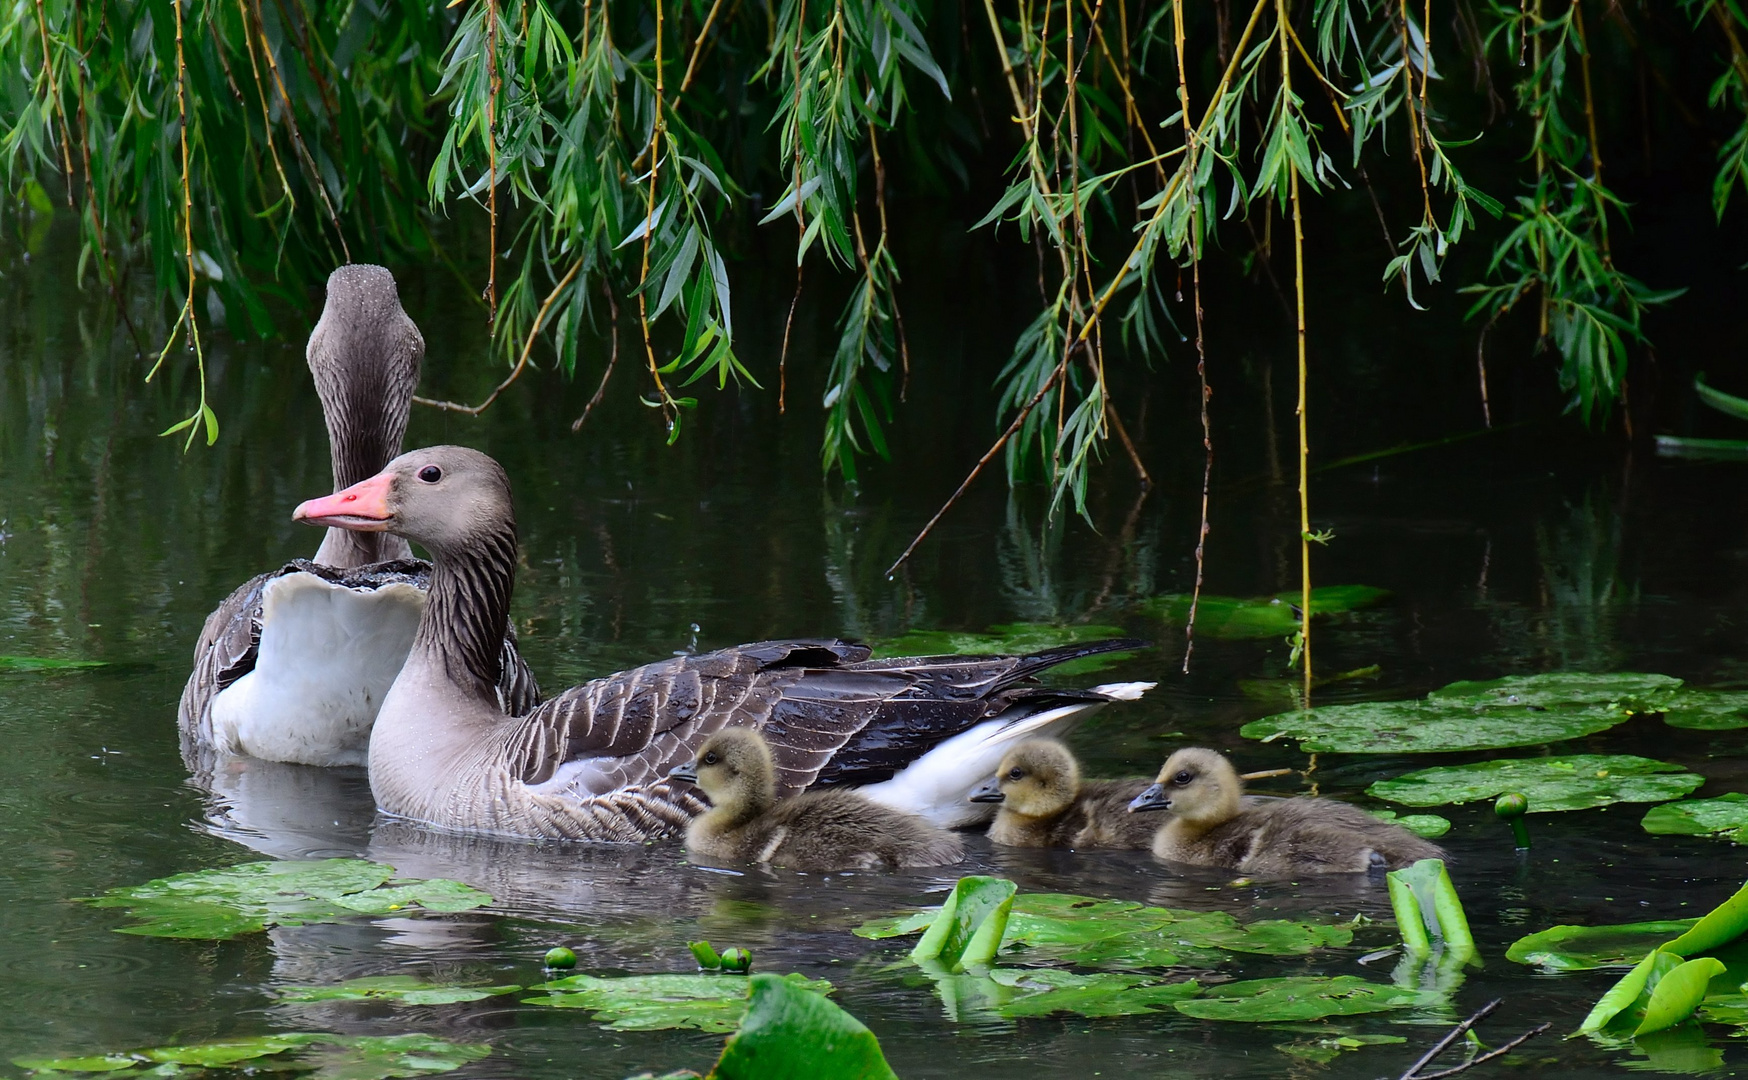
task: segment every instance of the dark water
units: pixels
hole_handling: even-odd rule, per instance
[[[361,772],[247,765],[220,777],[218,797],[189,786],[175,747],[174,708],[201,618],[240,579],[314,548],[319,536],[288,521],[297,500],[328,490],[326,445],[299,344],[213,345],[213,392],[226,432],[212,451],[157,438],[192,394],[180,373],[152,387],[100,303],[71,291],[72,253],[52,248],[33,263],[9,262],[0,317],[0,654],[104,660],[105,669],[0,677],[0,1057],[97,1052],[279,1030],[424,1031],[494,1049],[456,1076],[621,1077],[643,1069],[707,1068],[720,1036],[607,1031],[582,1013],[495,1002],[429,1008],[275,1003],[275,988],[387,973],[532,984],[545,948],[570,943],[587,971],[689,971],[688,938],[751,947],[762,969],[830,978],[905,1078],[989,1075],[1373,1076],[1399,1073],[1445,1026],[1494,996],[1506,1001],[1486,1030],[1492,1040],[1545,1020],[1570,1031],[1613,974],[1542,975],[1503,960],[1508,942],[1547,925],[1682,917],[1705,910],[1739,885],[1748,866],[1734,845],[1645,835],[1637,806],[1532,818],[1536,847],[1521,859],[1487,809],[1451,808],[1453,869],[1485,958],[1443,1009],[1355,1018],[1340,1030],[1405,1035],[1407,1045],[1363,1048],[1322,1069],[1275,1050],[1304,1033],[1160,1016],[954,1024],[931,989],[886,966],[903,951],[848,934],[861,920],[937,901],[953,874],[724,876],[687,867],[677,846],[632,850],[470,842],[376,821]],[[888,637],[914,627],[976,630],[1015,621],[1110,624],[1161,643],[1099,678],[1158,680],[1144,701],[1107,710],[1074,738],[1094,773],[1139,775],[1185,741],[1224,748],[1250,770],[1308,764],[1290,745],[1246,743],[1236,728],[1281,707],[1239,683],[1288,678],[1284,643],[1202,640],[1186,677],[1177,633],[1136,613],[1139,599],[1188,587],[1200,465],[1180,365],[1163,372],[1135,425],[1160,485],[1142,498],[1120,459],[1103,470],[1092,499],[1095,530],[1075,521],[1049,532],[1040,497],[983,483],[897,581],[883,569],[990,437],[986,369],[1018,315],[994,300],[962,311],[923,295],[909,318],[920,361],[899,462],[871,471],[859,493],[818,480],[814,411],[774,417],[769,394],[713,397],[678,447],[667,449],[635,403],[635,357],[625,360],[609,410],[576,437],[567,428],[593,387],[533,378],[480,421],[419,411],[411,442],[464,441],[501,457],[515,479],[525,555],[514,611],[526,653],[548,689],[679,650],[796,633]],[[1324,702],[1415,695],[1454,679],[1568,668],[1661,671],[1707,685],[1748,682],[1742,626],[1748,590],[1742,466],[1669,463],[1611,442],[1533,426],[1319,473],[1314,488],[1317,525],[1337,535],[1316,561],[1318,580],[1389,588],[1385,605],[1316,631],[1319,670],[1380,669],[1322,692]],[[216,944],[120,936],[117,915],[68,902],[111,887],[260,856],[358,855],[484,887],[498,902],[482,912],[293,928]],[[1295,496],[1271,478],[1292,472],[1284,340],[1261,330],[1229,347],[1219,371],[1220,461],[1208,569],[1210,592],[1253,596],[1296,584]],[[1474,427],[1467,387],[1391,384],[1390,350],[1425,349],[1431,372],[1472,339],[1412,343],[1397,325],[1331,311],[1329,386],[1314,401],[1320,461]],[[1233,888],[1222,875],[1177,877],[1144,854],[1013,853],[976,841],[965,871],[1004,873],[1029,891],[1062,890],[1262,917],[1388,915],[1380,884],[1337,880]],[[1643,718],[1558,751],[1645,753],[1707,775],[1703,796],[1748,788],[1741,733],[1681,732]],[[402,286],[431,344],[426,392],[479,393],[479,324],[452,281],[433,274]],[[1656,1059],[1543,1037],[1514,1059],[1550,1077],[1681,1062],[1741,1067],[1748,1057],[1721,1027]],[[1362,930],[1353,947],[1296,960],[1236,957],[1222,975],[1365,974],[1359,956],[1394,939],[1387,927]],[[1323,756],[1313,774],[1322,792],[1361,801],[1367,783],[1430,763],[1425,757]],[[833,322],[830,304],[802,327],[798,357],[818,357]],[[817,375],[797,361],[795,401],[817,401]],[[756,327],[744,347],[763,375],[774,366]]]

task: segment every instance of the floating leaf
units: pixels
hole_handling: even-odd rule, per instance
[[[1748,691],[1734,691],[1683,689],[1675,694],[1663,712],[1664,722],[1678,728],[1701,730],[1732,730],[1748,727]]]
[[[1648,1000],[1651,989],[1661,977],[1681,963],[1681,958],[1658,949],[1653,949],[1603,995],[1581,1023],[1578,1034],[1586,1034],[1600,1031],[1622,1013]]]
[[[1656,802],[1679,798],[1704,784],[1704,777],[1683,771],[1678,765],[1630,755],[1573,755],[1567,756],[1495,760],[1466,765],[1429,768],[1372,784],[1367,793],[1385,800],[1413,806],[1428,806],[1470,802],[1495,797],[1506,792],[1521,792],[1528,796],[1530,813],[1583,809],[1620,802]]]
[[[30,1071],[57,1073],[114,1073],[124,1068],[160,1066],[129,1075],[173,1076],[190,1074],[185,1070],[237,1069],[239,1073],[301,1072],[317,1080],[384,1080],[444,1073],[485,1057],[491,1052],[486,1045],[453,1043],[427,1035],[361,1036],[291,1032],[206,1043],[152,1048],[111,1055],[62,1058],[18,1058],[12,1063]]]
[[[1686,800],[1654,807],[1642,818],[1642,826],[1647,832],[1655,834],[1716,836],[1738,842],[1748,841],[1748,795],[1733,792],[1711,799]]]
[[[607,978],[578,974],[528,988],[548,992],[544,995],[522,999],[525,1004],[590,1010],[597,1021],[622,1030],[648,1030],[690,1028],[711,1032],[733,1031],[745,1012],[749,982],[733,975],[658,974]],[[831,992],[831,984],[823,980],[810,980],[798,973],[780,977],[800,989],[817,995]]]
[[[1182,1013],[1203,1019],[1249,1022],[1270,1022],[1312,1020],[1334,1015],[1353,1015],[1391,1010],[1430,1002],[1433,995],[1394,986],[1372,983],[1355,976],[1293,977],[1251,980],[1223,984],[1207,989],[1202,996],[1179,1002],[1176,1007]]]
[[[56,672],[86,670],[108,666],[107,662],[102,661],[61,659],[18,656],[0,656],[0,672]]]
[[[1609,673],[1556,672],[1524,676],[1511,676],[1487,681],[1460,681],[1431,692],[1428,701],[1459,702],[1483,707],[1508,706],[1551,708],[1570,706],[1600,706],[1619,710],[1627,714],[1657,712],[1667,706],[1682,685],[1682,680],[1665,675],[1627,672]]]
[[[1267,741],[1282,737],[1296,739],[1307,752],[1382,753],[1426,753],[1538,745],[1586,736],[1612,727],[1628,718],[1628,713],[1604,706],[1549,709],[1537,707],[1480,707],[1464,702],[1415,701],[1367,702],[1280,713],[1245,724],[1239,731],[1243,737]]]
[[[872,1031],[794,976],[752,975],[744,1019],[737,1033],[729,1039],[711,1075],[712,1080],[896,1080]]]
[[[957,972],[973,966],[987,965],[993,957],[1004,935],[1017,886],[1007,879],[985,876],[968,876],[960,879],[945,903],[910,954],[912,961],[939,963],[947,972]]]
[[[1726,970],[1725,963],[1713,957],[1700,957],[1680,964],[1668,972],[1657,982],[1647,1005],[1644,1018],[1634,1032],[1635,1037],[1669,1028],[1691,1016],[1702,1000],[1712,979]]]
[[[1438,815],[1424,814],[1411,814],[1401,815],[1389,810],[1369,811],[1375,817],[1383,821],[1395,824],[1423,838],[1435,839],[1444,835],[1450,831],[1452,824],[1449,819]]]
[[[1244,599],[1203,594],[1196,603],[1196,632],[1198,636],[1228,639],[1248,639],[1284,636],[1295,631],[1299,624],[1297,606],[1301,600],[1301,592],[1293,591],[1266,597]],[[1374,604],[1388,596],[1387,590],[1362,585],[1319,586],[1311,591],[1313,617],[1348,612]],[[1178,625],[1187,621],[1191,603],[1190,594],[1167,594],[1144,601],[1141,609],[1147,614]]]
[[[1295,1057],[1321,1064],[1327,1064],[1343,1053],[1374,1045],[1397,1045],[1406,1043],[1406,1037],[1385,1035],[1341,1035],[1321,1038],[1312,1041],[1277,1045],[1276,1049]]]
[[[1650,950],[1691,928],[1698,919],[1592,926],[1559,925],[1519,939],[1506,952],[1506,959],[1522,964],[1538,966],[1547,971],[1574,971],[1610,967],[1632,967],[1639,963]]]
[[[906,916],[872,919],[851,930],[854,935],[868,939],[879,940],[908,935],[927,928],[934,920],[939,911],[940,907],[927,907]]]
[[[462,911],[491,903],[491,895],[445,879],[391,881],[393,867],[349,858],[306,861],[266,861],[177,875],[134,886],[112,889],[99,897],[85,899],[96,907],[122,907],[137,924],[119,928],[119,932],[147,936],[224,940],[275,925],[298,925],[420,908],[439,911]]]
[[[1108,1017],[1138,1015],[1169,1008],[1177,1002],[1196,995],[1201,989],[1194,980],[1162,983],[1143,976],[1112,974],[1083,975],[1048,969],[999,968],[991,971],[988,977],[1016,995],[998,1010],[1006,1018],[1043,1016],[1064,1011],[1090,1017]]]
[[[281,988],[277,994],[282,1000],[302,1002],[325,1001],[380,1001],[406,1005],[438,1005],[474,1001],[522,990],[521,985],[469,986],[436,984],[406,974],[355,979],[331,986],[298,986]]]
[[[900,637],[877,644],[872,655],[876,658],[954,654],[1024,654],[1061,646],[1124,637],[1124,628],[1107,625],[1056,625],[1040,623],[1011,623],[991,626],[985,633],[940,630],[914,629]],[[1113,652],[1074,660],[1052,667],[1052,672],[1059,675],[1080,675],[1103,670],[1133,655],[1126,652]]]

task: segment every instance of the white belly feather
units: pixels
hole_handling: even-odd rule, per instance
[[[277,761],[327,766],[365,764],[373,720],[406,659],[425,603],[425,592],[410,584],[393,583],[369,590],[346,588],[299,571],[271,581],[263,593],[263,627],[256,667],[214,698],[211,713],[215,743],[229,752]]]

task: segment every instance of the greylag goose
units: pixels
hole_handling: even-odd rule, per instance
[[[963,859],[963,844],[955,834],[934,827],[918,817],[890,809],[842,787],[805,792],[778,802],[772,755],[762,735],[752,728],[732,727],[716,732],[699,748],[697,758],[671,771],[670,778],[696,784],[709,800],[711,808],[691,821],[686,833],[687,852],[712,861],[767,864],[793,870],[886,869],[945,865]]]
[[[1153,854],[1168,861],[1238,870],[1253,876],[1275,878],[1328,873],[1357,873],[1401,867],[1424,858],[1444,858],[1442,849],[1396,825],[1379,820],[1356,807],[1329,799],[1298,797],[1261,802],[1241,801],[1243,783],[1228,759],[1213,750],[1187,747],[1170,756],[1155,782],[1129,804],[1132,811],[1170,809],[1172,817],[1160,826],[1152,845]]]
[[[405,453],[377,475],[340,492],[300,504],[293,517],[313,525],[398,534],[427,548],[435,562],[428,602],[405,665],[384,702],[370,736],[369,771],[373,792],[383,812],[450,830],[538,838],[633,841],[680,832],[704,807],[693,790],[668,779],[716,730],[738,726],[758,728],[771,746],[779,798],[819,784],[852,783],[875,802],[947,825],[975,822],[989,811],[966,798],[1014,739],[1067,724],[1111,700],[1136,697],[1152,684],[1123,684],[1086,691],[1048,689],[1031,684],[1030,675],[1073,657],[1140,646],[1134,640],[1092,643],[1021,657],[935,657],[870,660],[867,647],[834,640],[771,641],[678,657],[604,677],[559,693],[526,715],[506,723],[494,698],[517,557],[517,533],[508,480],[498,463],[475,450],[442,446]]]
[[[999,808],[988,834],[996,844],[1018,847],[1040,847],[1145,849],[1150,846],[1160,823],[1149,816],[1129,813],[1128,804],[1150,785],[1146,779],[1106,780],[1081,780],[1077,759],[1065,745],[1055,739],[1029,739],[1013,747],[1001,760],[994,777],[977,786],[970,795],[971,801],[996,804]]]
[[[309,765],[357,765],[365,762],[371,724],[409,649],[424,603],[431,570],[398,535],[329,529],[313,560],[298,560],[247,581],[226,598],[205,622],[179,708],[180,741],[191,768],[201,774],[216,755],[237,755]],[[424,352],[423,337],[401,307],[393,276],[380,266],[346,265],[331,273],[323,312],[305,351],[328,426],[336,491],[377,472],[400,449]],[[501,642],[499,701],[504,712],[524,712],[538,701],[538,689],[507,636]]]

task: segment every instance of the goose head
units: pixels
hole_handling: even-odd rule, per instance
[[[1047,818],[1060,814],[1070,806],[1079,793],[1079,769],[1073,754],[1059,741],[1051,739],[1032,739],[1015,746],[1002,759],[994,777],[981,784],[971,792],[970,801],[1001,803],[1004,809],[1026,817]]]
[[[1236,771],[1223,755],[1205,748],[1187,748],[1176,752],[1166,761],[1155,783],[1130,802],[1130,812],[1170,809],[1176,819],[1192,827],[1207,828],[1231,819],[1239,813],[1243,784]]]
[[[345,265],[330,274],[323,312],[309,339],[305,355],[322,405],[329,436],[334,488],[337,492],[372,476],[400,451],[424,354],[424,339],[399,302],[395,279],[387,269],[369,265]],[[403,542],[390,536],[374,536],[330,530],[316,557],[319,563],[347,567],[411,555]]]
[[[750,816],[761,812],[774,801],[774,770],[768,745],[759,733],[750,728],[724,728],[706,740],[693,760],[669,772],[670,778],[696,784],[714,807],[729,814],[746,813]]]
[[[463,556],[508,532],[513,544],[515,521],[508,478],[500,465],[484,453],[458,446],[438,446],[412,451],[395,458],[377,474],[330,495],[300,503],[292,518],[309,524],[365,533],[390,533],[423,546],[441,562],[447,556]]]

